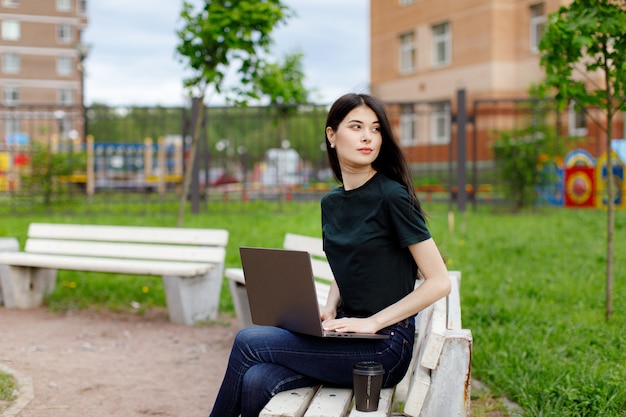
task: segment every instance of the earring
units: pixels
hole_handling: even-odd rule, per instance
[[[330,146],[331,148],[335,148],[335,144],[333,143],[331,143]]]

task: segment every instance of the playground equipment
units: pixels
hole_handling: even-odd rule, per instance
[[[13,143],[8,145],[0,145],[0,192],[15,191],[19,190],[20,184],[20,174],[30,163],[29,153],[25,150],[27,146],[22,144],[17,144]]]
[[[612,152],[612,166],[610,170],[607,165],[607,156],[606,152],[596,159],[586,151],[579,149],[569,152],[561,163],[553,162],[544,164],[544,168],[550,172],[552,181],[539,189],[542,201],[551,205],[571,207],[606,207],[608,203],[608,182],[613,181],[615,193],[614,204],[616,208],[626,208],[626,185],[624,181],[624,176],[626,156],[626,139],[613,140],[610,152]]]
[[[86,158],[86,168],[84,172],[76,172],[58,180],[84,186],[87,195],[93,195],[97,189],[125,188],[142,189],[156,189],[161,194],[165,193],[168,185],[181,183],[183,175],[183,158],[182,139],[176,136],[161,138],[155,144],[151,138],[147,138],[141,143],[96,143],[91,135],[86,138],[85,148]],[[31,150],[28,146],[15,144],[0,150],[0,191],[20,191],[20,176],[29,171],[30,163]],[[52,136],[48,149],[53,153],[65,152],[69,149],[62,150],[57,138]],[[76,146],[71,152],[81,152],[80,146]]]
[[[86,145],[87,161],[87,169],[83,177],[74,175],[71,179],[72,182],[85,182],[87,195],[93,195],[96,189],[103,188],[130,188],[157,189],[160,194],[165,194],[168,184],[182,183],[183,171],[183,160],[182,139],[177,137],[169,138],[159,138],[156,145],[151,138],[145,138],[143,144],[131,143],[95,143],[92,136],[88,136]]]

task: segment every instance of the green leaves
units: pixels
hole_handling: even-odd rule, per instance
[[[218,93],[222,92],[222,87],[227,74],[232,65],[236,65],[235,69],[242,84],[249,84],[258,74],[261,63],[271,44],[271,33],[275,27],[290,17],[290,10],[278,0],[239,0],[235,1],[221,0],[207,0],[201,10],[196,14],[192,5],[185,0],[180,16],[185,26],[177,32],[180,42],[176,50],[181,60],[186,62],[193,75],[184,80],[186,87],[199,89],[202,97],[207,87],[213,86]]]
[[[597,106],[604,109],[610,108],[614,111],[626,108],[626,102],[620,98],[626,95],[626,68],[624,54],[626,50],[626,2],[610,0],[575,0],[568,6],[563,6],[556,12],[549,15],[546,29],[539,45],[542,55],[540,61],[546,72],[544,84],[555,92],[555,97],[559,102],[561,109],[565,108],[571,99],[584,106]]]
[[[301,60],[303,56],[301,53],[286,54],[283,62],[264,64],[260,77],[255,81],[256,86],[260,93],[269,97],[271,104],[280,104],[284,105],[306,103],[307,101],[308,92],[303,84],[304,78],[304,73]]]
[[[552,112],[547,102],[541,101],[530,102],[531,106],[530,111],[531,116],[525,127],[508,131],[504,130],[496,132],[496,137],[492,145],[499,177],[506,185],[505,194],[514,204],[516,211],[533,206],[539,197],[536,188],[542,185],[553,183],[552,172],[541,164],[547,163],[562,152],[562,142],[555,134],[555,130],[548,125],[546,115]]]

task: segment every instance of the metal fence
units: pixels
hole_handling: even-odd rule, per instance
[[[139,107],[117,108],[93,105],[84,112],[79,108],[30,107],[0,107],[0,132],[4,132],[4,140],[0,140],[0,213],[45,212],[53,211],[74,212],[81,210],[94,213],[123,210],[150,211],[174,211],[181,194],[184,173],[190,168],[189,152],[196,108]],[[316,199],[336,184],[327,163],[324,127],[328,105],[305,105],[288,107],[210,107],[205,109],[189,198],[193,211],[207,210],[212,201],[289,200]],[[562,135],[563,117],[550,105],[539,105],[531,100],[476,100],[463,115],[464,106],[445,100],[436,102],[387,103],[390,119],[410,162],[418,195],[423,199],[453,203],[459,194],[459,186],[465,188],[470,201],[492,203],[499,199],[499,181],[491,147],[499,132],[534,123],[540,115]],[[599,140],[592,138],[586,142],[594,147]]]

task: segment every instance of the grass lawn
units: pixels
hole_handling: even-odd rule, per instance
[[[13,377],[10,375],[1,371],[0,372],[0,413],[2,413],[15,398],[13,395],[15,390],[17,389],[17,385]]]
[[[601,210],[569,210],[561,208],[542,208],[523,214],[496,213],[487,206],[463,215],[456,214],[451,229],[446,206],[428,205],[429,225],[450,268],[463,272],[461,288],[464,326],[472,330],[474,338],[473,375],[488,385],[495,395],[505,395],[522,406],[526,416],[626,416],[626,211],[617,211],[615,232],[614,313],[610,321],[605,321],[606,213]],[[208,214],[186,216],[185,227],[227,228],[230,232],[226,266],[239,266],[238,246],[243,244],[280,247],[285,233],[290,231],[320,237],[320,215],[318,203],[286,203],[279,209],[275,203],[213,203]],[[161,278],[60,271],[56,290],[47,301],[50,309],[59,311],[83,308],[110,309],[141,314],[145,309],[165,306]],[[5,217],[0,225],[0,236],[16,236],[24,243],[28,224],[33,221],[164,226],[175,226],[176,209],[171,214],[145,215],[86,215],[78,217],[43,215]],[[232,313],[232,303],[226,285],[222,289],[221,310]]]

